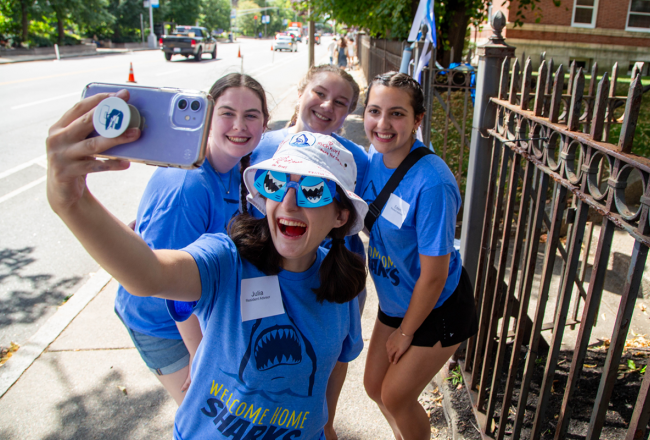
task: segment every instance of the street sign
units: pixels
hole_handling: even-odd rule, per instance
[[[159,0],[151,0],[151,7],[154,8],[159,8]],[[144,0],[143,4],[144,8],[149,8],[149,0]]]
[[[268,15],[263,15],[262,17],[262,21],[260,21],[264,24],[266,24],[270,23],[270,16]]]
[[[288,24],[288,18],[287,20],[286,18],[282,20],[282,25],[285,26]]]
[[[233,19],[235,19],[237,15],[237,11],[236,9],[232,9],[230,14],[230,18]]]

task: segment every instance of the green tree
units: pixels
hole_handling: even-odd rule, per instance
[[[79,28],[99,26],[107,23],[111,23],[116,19],[108,11],[108,0],[49,0],[49,5],[54,14],[57,27],[57,41],[59,45],[63,45],[64,41],[66,23],[76,24]]]
[[[229,0],[202,0],[201,5],[199,23],[211,31],[218,29],[228,30],[230,26],[230,4]]]
[[[148,10],[144,8],[142,0],[109,0],[108,11],[115,19],[112,23],[110,22],[100,24],[96,26],[89,26],[87,30],[88,36],[98,35],[98,38],[105,39],[109,39],[114,42],[129,42],[141,40],[140,14],[143,14],[144,19],[148,22]]]
[[[165,21],[173,22],[179,25],[194,25],[200,16],[201,10],[201,0],[164,0],[164,9],[162,9]],[[161,9],[163,5],[161,0]]]
[[[268,6],[272,6],[276,8],[267,12],[270,17],[270,22],[267,26],[267,31],[268,35],[272,35],[277,32],[285,30],[287,26],[282,21],[286,19],[289,23],[294,20],[296,13],[292,8],[293,4],[290,0],[277,0],[268,3]]]
[[[419,3],[419,0],[336,0],[310,0],[301,4],[303,8],[312,7],[314,17],[330,16],[340,22],[366,30],[371,36],[401,40],[406,39]],[[436,20],[438,42],[437,51],[437,59],[445,65],[450,62],[460,62],[469,24],[480,25],[485,19],[490,0],[433,0]],[[515,9],[515,23],[520,25],[525,13],[539,7],[540,0],[518,0],[510,3],[510,7]],[[454,46],[454,59],[450,60],[450,50]],[[555,6],[559,6],[561,0],[553,0]]]

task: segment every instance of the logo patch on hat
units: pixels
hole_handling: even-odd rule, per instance
[[[289,145],[301,147],[306,146],[313,146],[316,142],[316,138],[309,133],[302,132],[297,134],[293,136],[289,142]]]

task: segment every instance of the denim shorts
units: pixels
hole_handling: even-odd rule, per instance
[[[182,339],[168,339],[151,336],[134,330],[125,325],[126,328],[135,346],[148,368],[155,374],[160,376],[174,373],[189,365],[189,361],[190,355]]]

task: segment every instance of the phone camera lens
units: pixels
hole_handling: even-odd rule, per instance
[[[188,104],[186,100],[184,99],[182,99],[178,101],[178,107],[179,109],[184,110],[186,109]]]
[[[193,111],[198,111],[200,108],[200,102],[198,101],[192,101],[191,105],[190,106]]]

